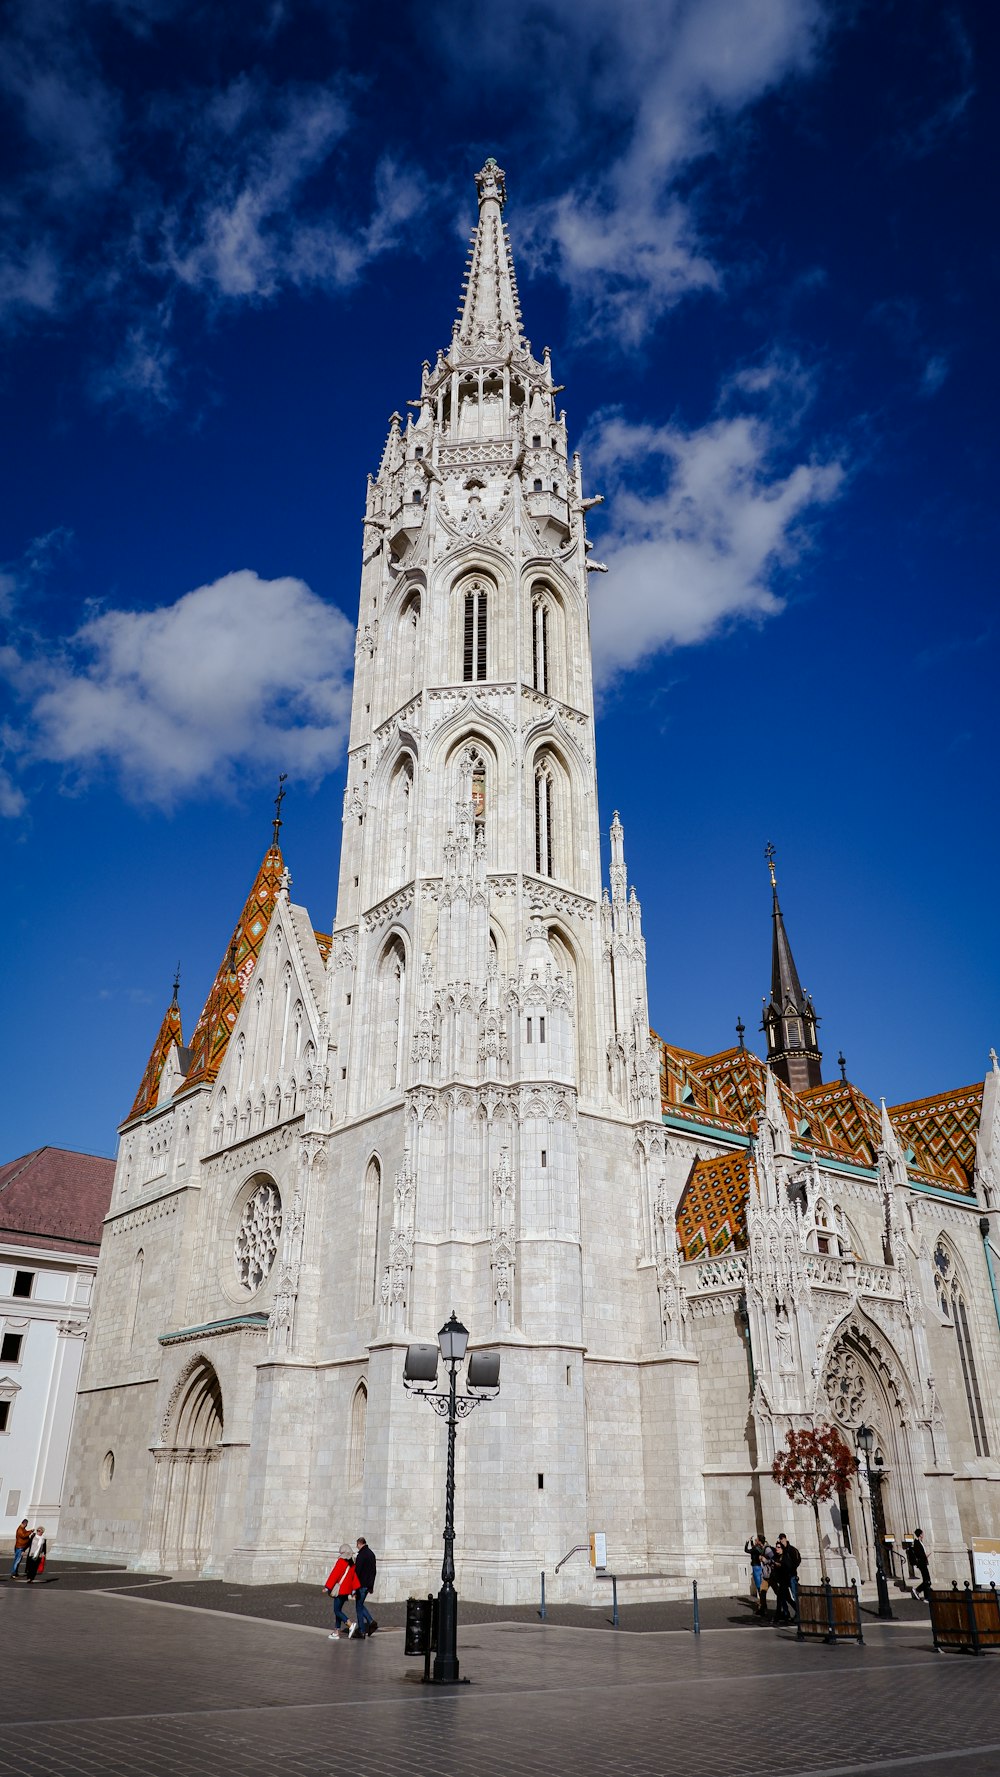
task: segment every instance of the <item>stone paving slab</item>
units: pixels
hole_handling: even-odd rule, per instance
[[[121,1568],[83,1568],[74,1563],[50,1563],[46,1575],[76,1589],[104,1588],[148,1591],[150,1597],[236,1615],[329,1628],[333,1609],[319,1582],[314,1587],[291,1582],[264,1586],[240,1586],[224,1581],[178,1580],[169,1577],[131,1574]],[[622,1633],[647,1633],[667,1630],[692,1631],[693,1623],[692,1600],[629,1604],[624,1587],[619,1596],[619,1626]],[[759,1633],[774,1625],[773,1607],[766,1625],[756,1619],[747,1598],[702,1598],[698,1607],[703,1628],[742,1627]],[[611,1596],[598,1607],[554,1603],[550,1586],[546,1620],[549,1624],[607,1630],[612,1628]],[[528,1624],[539,1622],[538,1605],[498,1606],[480,1604],[460,1597],[460,1620],[465,1625],[506,1621]],[[405,1603],[381,1604],[377,1591],[369,1603],[382,1631],[403,1628]],[[900,1621],[928,1622],[927,1606],[906,1595],[893,1593],[892,1606]],[[862,1605],[865,1620],[876,1617],[875,1600]]]
[[[4,1777],[192,1777],[324,1776],[359,1766],[365,1777],[510,1777],[560,1777],[592,1770],[600,1777],[822,1777],[881,1770],[895,1777],[1000,1777],[1000,1662],[933,1654],[926,1621],[866,1628],[866,1646],[799,1644],[786,1631],[598,1634],[556,1623],[467,1622],[460,1633],[459,1658],[471,1685],[448,1689],[420,1685],[421,1661],[403,1659],[399,1634],[332,1644],[322,1633],[289,1633],[287,1622],[157,1606],[158,1588],[127,1591],[0,1587],[4,1679],[0,1691],[0,1774]],[[196,1586],[171,1586],[191,1600]]]

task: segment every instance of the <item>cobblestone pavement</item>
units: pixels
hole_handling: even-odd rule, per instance
[[[332,1642],[298,1612],[255,1618],[200,1607],[206,1584],[158,1586],[138,1577],[77,1571],[49,1585],[0,1585],[3,1682],[0,1688],[0,1773],[8,1777],[161,1777],[170,1773],[224,1777],[321,1777],[360,1767],[367,1777],[498,1777],[598,1773],[600,1777],[795,1777],[884,1771],[894,1777],[1000,1777],[999,1660],[933,1654],[925,1616],[883,1627],[866,1623],[866,1646],[798,1644],[784,1630],[743,1625],[735,1601],[711,1601],[736,1621],[695,1636],[675,1629],[596,1633],[553,1622],[463,1618],[459,1650],[467,1688],[422,1687],[422,1662],[403,1658],[401,1634],[385,1625],[369,1642]]]

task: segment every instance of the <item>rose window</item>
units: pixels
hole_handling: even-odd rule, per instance
[[[280,1195],[274,1183],[262,1183],[255,1190],[244,1207],[235,1243],[235,1265],[240,1282],[249,1293],[256,1292],[269,1274],[277,1253],[282,1221]]]

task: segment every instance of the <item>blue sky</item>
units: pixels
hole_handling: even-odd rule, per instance
[[[843,1047],[852,1079],[893,1103],[977,1078],[1000,1035],[996,925],[996,445],[995,14],[970,0],[838,5],[801,0],[509,0],[503,8],[266,0],[208,7],[178,0],[10,0],[0,52],[1,601],[3,715],[0,791],[9,931],[3,1028],[6,1156],[46,1142],[111,1153],[181,963],[184,1028],[192,1027],[267,841],[276,772],[289,771],[283,839],[297,897],[325,930],[332,924],[365,474],[377,465],[390,413],[418,391],[420,362],[449,340],[481,160],[493,152],[507,171],[510,226],[529,337],[551,347],[589,489],[607,495],[589,528],[610,571],[592,589],[602,823],[618,808],[647,930],[652,1021],[669,1040],[709,1052],[729,1045],[740,1014],[753,1044],[769,979],[770,900],[762,846],[774,841],[783,903],[801,975],[819,1010],[828,1078]]]

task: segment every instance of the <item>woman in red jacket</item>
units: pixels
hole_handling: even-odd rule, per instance
[[[345,1609],[345,1603],[359,1588],[358,1578],[353,1562],[353,1552],[349,1545],[341,1545],[338,1556],[323,1589],[333,1596],[335,1619],[335,1628],[328,1638],[336,1641],[345,1630],[349,1639],[354,1633],[357,1624],[349,1624]]]

